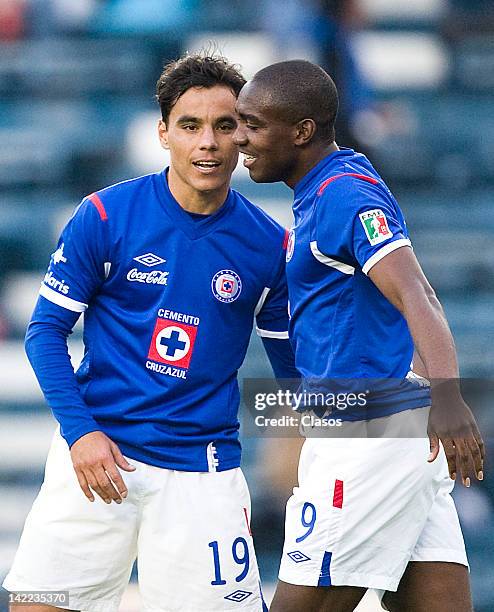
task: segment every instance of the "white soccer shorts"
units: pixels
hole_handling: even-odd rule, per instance
[[[429,440],[422,438],[394,438],[342,439],[310,438],[304,442],[299,465],[299,487],[294,488],[293,495],[287,502],[284,547],[279,576],[280,580],[295,585],[318,586],[345,585],[395,591],[409,561],[433,561],[454,562],[468,566],[463,539],[456,510],[450,493],[454,484],[448,474],[446,458],[443,450],[434,462],[428,464]],[[407,414],[401,413],[395,420],[407,419]]]
[[[116,612],[129,579],[133,563],[137,555],[140,593],[144,612],[166,612],[261,611],[263,607],[258,570],[249,524],[250,514],[250,498],[246,482],[240,468],[211,473],[183,472],[155,467],[130,459],[137,469],[132,473],[122,472],[129,492],[123,503],[107,505],[98,497],[94,503],[89,502],[79,487],[66,443],[57,432],[54,438],[47,461],[44,483],[27,519],[13,566],[2,585],[9,591],[69,591],[70,597],[66,608],[91,612]]]

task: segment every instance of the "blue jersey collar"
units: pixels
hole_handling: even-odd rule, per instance
[[[326,156],[315,165],[294,187],[294,194],[295,198],[299,198],[304,192],[307,187],[312,184],[312,182],[317,176],[317,175],[323,171],[327,174],[328,166],[335,161],[340,161],[342,157],[351,157],[355,155],[355,151],[352,149],[343,147],[338,150],[333,152]]]
[[[190,239],[197,239],[214,230],[216,226],[232,208],[234,201],[234,195],[230,188],[227,197],[225,201],[216,212],[209,215],[204,215],[204,219],[195,219],[185,210],[179,204],[170,191],[167,178],[169,166],[160,173],[155,175],[155,182],[157,194],[161,204],[167,214],[182,230]]]

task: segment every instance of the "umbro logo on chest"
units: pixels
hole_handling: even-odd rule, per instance
[[[147,271],[142,271],[135,267],[128,271],[126,279],[131,282],[137,282],[150,285],[167,285],[169,275],[169,271],[165,271],[158,269]],[[148,268],[151,268],[165,263],[167,260],[151,252],[132,258],[134,260]]]

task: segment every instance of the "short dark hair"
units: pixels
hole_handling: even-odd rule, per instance
[[[315,137],[317,141],[332,143],[335,139],[335,131],[334,127],[339,105],[337,88],[333,80],[321,67],[306,60],[292,60],[272,64],[256,73],[252,81],[264,89],[269,106],[276,110],[279,117],[293,124],[304,119],[313,119],[317,126]]]
[[[235,65],[229,63],[227,59],[219,55],[200,53],[196,54],[186,54],[179,59],[166,64],[157,82],[156,91],[156,97],[160,106],[162,119],[167,123],[171,110],[181,96],[189,89],[193,87],[199,87],[210,88],[217,85],[228,86],[236,98],[246,81]]]

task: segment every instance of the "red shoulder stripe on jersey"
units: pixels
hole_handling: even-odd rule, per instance
[[[93,203],[97,210],[99,214],[102,221],[106,221],[108,218],[108,216],[105,209],[103,204],[97,193],[93,193],[88,196],[89,200]]]
[[[283,247],[282,245],[283,250],[286,250],[287,248],[289,236],[289,231],[287,230],[285,230],[285,233],[283,243]]]
[[[341,480],[336,479],[335,482],[333,498],[333,507],[335,507],[341,509],[343,505],[343,481]]]
[[[317,195],[320,196],[326,188],[330,183],[337,179],[345,176],[349,176],[369,182],[373,184],[378,184],[379,181],[373,178],[368,176],[355,173],[341,173],[343,174],[336,175],[326,180],[320,185]]]

